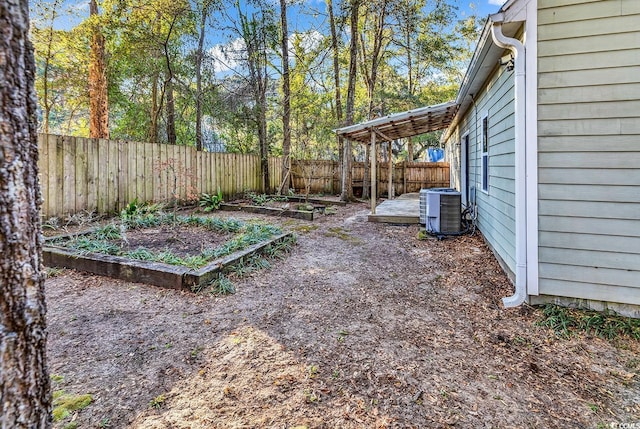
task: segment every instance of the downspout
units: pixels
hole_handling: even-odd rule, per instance
[[[527,295],[527,253],[526,182],[526,103],[525,70],[525,47],[519,40],[505,36],[502,32],[502,26],[505,14],[499,13],[489,17],[492,22],[491,33],[493,41],[498,47],[510,50],[514,56],[515,66],[515,80],[514,84],[515,102],[515,209],[515,258],[516,262],[515,283],[515,291],[512,296],[503,298],[504,307],[515,307],[525,302]]]

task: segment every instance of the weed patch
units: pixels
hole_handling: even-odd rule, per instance
[[[280,241],[276,242],[264,247],[260,252],[242,259],[232,265],[225,267],[223,271],[212,281],[208,284],[194,287],[193,291],[197,293],[206,292],[217,295],[223,295],[235,293],[236,289],[232,279],[242,278],[256,271],[270,267],[273,260],[284,258],[291,250],[298,239],[294,236],[290,236]]]
[[[97,253],[144,261],[159,262],[171,265],[183,266],[194,269],[201,268],[214,259],[230,254],[266,240],[282,232],[278,227],[260,223],[247,223],[234,219],[227,219],[212,217],[190,216],[178,216],[155,211],[136,211],[132,207],[129,211],[124,211],[119,223],[112,223],[99,228],[88,234],[53,241],[53,244],[78,251],[80,254]],[[215,248],[203,248],[198,254],[186,256],[180,256],[167,247],[159,252],[143,247],[132,249],[127,249],[128,242],[127,233],[129,231],[161,226],[161,225],[198,227],[221,234],[233,234],[232,238]]]
[[[542,307],[541,318],[535,323],[539,326],[546,327],[554,331],[557,336],[565,338],[569,338],[573,335],[580,333],[584,333],[597,336],[605,339],[612,340],[622,336],[640,340],[640,320],[621,316],[611,311],[600,312],[592,310],[572,309],[552,304],[547,304]]]
[[[161,394],[151,400],[149,404],[150,408],[154,408],[157,409],[161,408],[164,403],[166,399],[165,395]]]

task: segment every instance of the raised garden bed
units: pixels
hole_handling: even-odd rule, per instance
[[[314,211],[293,210],[284,208],[257,206],[245,204],[236,204],[222,203],[219,208],[220,210],[231,211],[240,211],[252,213],[292,218],[313,221],[314,217]]]
[[[338,200],[334,200],[318,198],[307,198],[304,196],[289,196],[283,197],[275,195],[270,195],[269,198],[286,198],[286,200],[293,202],[307,202],[311,204],[317,204],[325,206],[329,206],[333,205],[338,206],[346,206],[347,204],[346,202]]]
[[[233,201],[229,203],[221,203],[217,208],[228,211],[238,211],[299,219],[313,221],[315,213],[335,214],[336,210],[336,206],[343,206],[347,204],[343,202],[325,199],[311,198],[307,198],[303,196],[286,196],[259,194],[251,192],[245,194],[244,198]]]
[[[142,219],[125,221],[118,225],[112,224],[79,234],[70,234],[48,238],[43,249],[44,261],[46,266],[70,268],[130,281],[140,282],[173,289],[200,290],[216,281],[222,273],[262,252],[272,253],[288,246],[294,239],[293,235],[267,225],[246,223],[232,219],[226,220],[193,216],[172,217],[165,215],[152,222]]]

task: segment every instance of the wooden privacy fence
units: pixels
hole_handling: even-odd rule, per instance
[[[39,134],[39,158],[40,180],[43,198],[42,213],[44,217],[61,216],[82,211],[94,211],[101,214],[118,212],[135,199],[142,202],[150,201],[195,200],[203,193],[216,193],[219,188],[227,200],[246,191],[262,192],[260,173],[260,159],[257,155],[199,152],[192,147]],[[308,184],[310,193],[338,194],[341,187],[339,162],[326,160],[292,160],[291,186],[299,193],[306,192]],[[422,188],[449,187],[449,163],[433,163],[401,162],[395,164],[393,177],[395,193],[417,192]],[[270,189],[278,189],[282,174],[282,158],[271,157],[269,161]],[[354,190],[357,196],[363,189],[364,163],[355,162],[352,169]],[[388,163],[378,163],[378,195],[387,194]]]
[[[450,174],[449,163],[443,162],[436,163],[426,162],[408,162],[404,161],[393,164],[393,184],[396,195],[405,193],[418,192],[422,188],[450,187]],[[341,191],[340,165],[337,161],[295,160],[292,163],[292,186],[296,191],[304,192],[308,184],[312,193],[328,193],[335,194]],[[354,191],[357,195],[361,194],[365,172],[365,164],[361,162],[354,162],[352,166],[352,176]],[[378,195],[386,195],[388,187],[388,162],[377,163]]]
[[[39,158],[40,180],[43,198],[42,213],[43,217],[60,216],[85,210],[100,213],[111,213],[119,211],[136,198],[140,201],[170,201],[176,198],[183,201],[197,199],[201,193],[215,193],[219,188],[227,199],[248,190],[261,192],[260,161],[259,156],[238,154],[199,152],[192,147],[39,134]],[[281,179],[281,158],[269,158],[270,188],[277,188]]]

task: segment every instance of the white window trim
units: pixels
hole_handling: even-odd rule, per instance
[[[470,188],[472,187],[473,179],[471,173],[471,160],[469,154],[471,148],[470,131],[468,130],[463,133],[460,139],[460,156],[461,160],[460,165],[460,190],[463,200],[466,198],[466,194],[470,196]],[[466,170],[469,170],[469,174],[468,181],[465,181],[466,177],[465,176]],[[465,205],[471,201],[463,201],[463,205]],[[465,140],[467,140],[466,147],[465,146]]]
[[[481,116],[480,123],[480,147],[481,157],[480,184],[479,189],[485,194],[489,195],[489,165],[488,167],[489,159],[489,125],[488,121],[489,117],[488,112],[486,112]],[[486,145],[487,149],[486,152],[484,151],[485,141],[485,131],[484,126],[486,120],[487,125],[486,136]],[[486,188],[485,185],[485,163],[487,163],[486,168],[487,173],[486,176]]]

